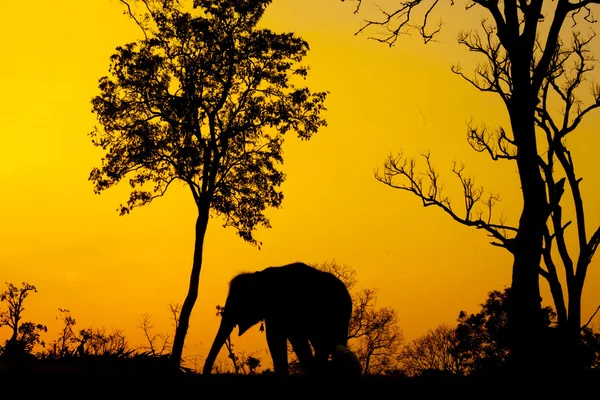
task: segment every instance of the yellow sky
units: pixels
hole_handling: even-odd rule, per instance
[[[260,229],[255,236],[264,243],[261,251],[241,241],[232,229],[223,229],[219,220],[212,220],[207,235],[199,298],[193,313],[184,356],[205,355],[219,323],[214,306],[224,303],[228,280],[236,273],[297,261],[320,263],[333,260],[356,269],[360,287],[379,288],[379,305],[395,307],[406,338],[411,339],[444,322],[453,323],[460,310],[476,312],[489,291],[510,285],[511,259],[505,250],[490,246],[484,233],[458,225],[438,209],[424,208],[415,196],[388,188],[374,179],[373,173],[389,153],[402,149],[411,156],[428,149],[450,192],[457,189],[450,173],[452,160],[463,160],[480,183],[502,195],[500,207],[514,223],[518,217],[519,187],[514,164],[495,163],[471,150],[465,139],[465,124],[471,119],[491,125],[506,122],[505,111],[496,95],[480,93],[450,71],[450,66],[460,60],[467,72],[474,65],[472,55],[454,43],[459,21],[448,20],[447,33],[439,42],[423,46],[417,37],[405,37],[392,49],[354,34],[362,19],[353,14],[353,5],[333,0],[273,1],[263,24],[277,31],[294,31],[309,42],[311,49],[305,63],[310,64],[309,86],[314,90],[330,90],[325,117],[329,124],[307,143],[289,136],[285,146],[284,207],[269,211],[273,229]],[[108,72],[108,59],[115,47],[140,37],[139,29],[125,16],[118,0],[44,2],[37,1],[4,3],[0,21],[0,35],[3,39],[0,83],[0,282],[33,283],[40,291],[28,299],[26,318],[49,325],[48,342],[58,334],[57,308],[69,308],[80,327],[122,328],[132,344],[144,343],[137,322],[145,312],[150,314],[158,332],[171,332],[167,303],[182,303],[187,291],[192,252],[195,211],[191,196],[184,186],[171,187],[169,195],[122,218],[115,210],[128,194],[126,184],[96,196],[87,178],[92,167],[99,165],[102,153],[92,146],[88,133],[96,123],[89,100],[97,93],[97,80]],[[581,177],[589,231],[600,224],[600,179],[593,149],[600,148],[600,113],[595,113],[570,140]],[[597,256],[589,270],[584,296],[583,319],[587,319],[600,302],[600,263]],[[252,351],[267,347],[257,327],[236,341],[240,350]],[[544,303],[551,302],[544,283]]]

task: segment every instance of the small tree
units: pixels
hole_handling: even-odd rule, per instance
[[[11,336],[5,343],[2,353],[3,356],[17,356],[31,353],[36,344],[46,345],[40,338],[40,334],[47,331],[47,326],[30,322],[23,322],[24,302],[30,293],[36,293],[38,289],[33,285],[23,282],[21,288],[16,287],[11,283],[5,283],[9,286],[5,291],[0,294],[0,302],[6,302],[8,310],[0,312],[0,327],[7,326],[12,330]]]
[[[468,373],[483,374],[492,374],[505,367],[511,353],[509,322],[509,313],[511,306],[511,288],[506,288],[502,292],[497,290],[489,292],[488,297],[481,307],[479,313],[469,314],[464,311],[460,312],[456,329],[456,344],[453,355],[465,361]],[[586,327],[581,331],[577,346],[569,350],[575,352],[569,356],[577,362],[577,367],[586,369],[593,368],[598,362],[600,346],[599,335],[591,329]],[[562,356],[554,351],[556,338],[560,333],[560,327],[557,327],[557,313],[550,307],[542,307],[543,317],[540,323],[538,342],[547,349],[548,357],[555,357],[562,361]]]
[[[57,339],[50,345],[50,355],[55,358],[61,358],[76,355],[76,351],[80,343],[80,339],[73,329],[76,324],[76,320],[71,314],[69,310],[66,309],[58,308],[59,314],[56,318],[61,320],[63,323],[63,327]]]
[[[101,167],[93,169],[90,176],[97,194],[128,178],[132,189],[128,202],[119,209],[123,215],[164,195],[176,180],[187,186],[197,207],[194,252],[188,292],[183,304],[173,343],[172,362],[179,367],[191,312],[197,299],[205,234],[211,214],[224,216],[224,225],[234,227],[241,238],[250,243],[260,245],[252,234],[257,226],[271,226],[264,212],[267,207],[280,207],[283,197],[279,189],[285,178],[280,168],[284,135],[293,130],[303,139],[308,139],[327,123],[320,117],[326,93],[312,93],[307,87],[297,87],[296,82],[307,77],[308,69],[299,64],[308,51],[308,43],[291,33],[280,34],[256,27],[271,0],[200,0],[195,2],[198,13],[185,12],[178,0],[137,1],[146,11],[142,19],[130,14],[143,30],[144,39],[119,47],[111,58],[110,75],[99,79],[100,94],[91,102],[103,130],[92,131],[92,143],[106,151]]]
[[[454,328],[447,324],[442,324],[435,328],[430,330],[424,335],[415,339],[407,344],[401,349],[399,357],[401,368],[408,376],[418,376],[427,371],[433,370],[458,374],[465,374],[467,367],[463,359],[456,354],[455,350],[457,343],[456,332]]]
[[[154,326],[151,321],[150,314],[144,313],[139,321],[138,319],[138,327],[143,331],[147,344],[141,347],[142,350],[146,351],[153,356],[161,356],[170,352],[172,341],[169,334],[159,333],[153,333]]]
[[[348,265],[339,264],[334,261],[313,265],[314,267],[333,274],[342,280],[352,295],[353,310],[349,326],[349,347],[357,356],[361,363],[363,375],[384,373],[395,369],[397,357],[403,337],[399,324],[396,310],[389,307],[377,307],[377,294],[375,289],[361,289],[357,291],[353,290],[357,282],[356,271]]]
[[[375,289],[362,289],[353,295],[353,312],[350,325],[349,336],[351,346],[361,363],[363,375],[376,374],[381,374],[395,369],[400,348],[403,339],[403,335],[398,323],[397,311],[390,307],[376,307],[377,298]]]
[[[119,329],[114,329],[108,334],[104,328],[89,328],[80,330],[79,334],[80,340],[80,349],[77,350],[80,356],[107,356],[128,357],[134,354],[136,352],[131,349],[123,331]]]

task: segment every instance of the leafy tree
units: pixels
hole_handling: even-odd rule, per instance
[[[581,343],[579,355],[581,364],[588,369],[600,369],[600,332],[589,327],[585,327],[582,331],[581,339]]]
[[[456,345],[453,350],[453,355],[465,361],[467,372],[478,374],[493,374],[506,367],[511,351],[509,329],[509,316],[512,288],[507,288],[501,292],[496,290],[489,292],[487,300],[481,306],[481,310],[477,313],[468,315],[464,310],[460,312],[455,334],[456,340]],[[596,333],[591,329],[586,327],[581,331],[577,347],[568,349],[575,352],[571,355],[580,368],[594,368],[598,363],[600,352],[600,334]],[[543,316],[540,329],[541,334],[537,341],[549,352],[549,357],[558,357],[558,361],[561,361],[561,355],[548,350],[552,348],[552,344],[560,331],[557,327],[557,313],[550,307],[542,307]]]
[[[511,297],[511,289],[507,288],[501,292],[496,290],[489,292],[488,297],[481,307],[481,311],[475,314],[467,314],[464,310],[459,313],[456,335],[457,342],[453,352],[465,362],[470,373],[494,372],[505,366],[511,354],[509,328],[509,316]],[[551,328],[555,326],[556,320],[556,314],[550,306],[542,308],[543,316],[540,329],[541,334],[537,339],[540,344],[546,342],[551,335]]]
[[[114,329],[108,334],[104,328],[86,328],[79,331],[80,343],[78,353],[81,356],[111,356],[130,357],[136,353],[135,349],[131,349],[123,331],[119,329]]]
[[[261,359],[253,356],[248,356],[245,361],[244,363],[248,368],[249,372],[248,373],[249,375],[253,375],[257,374],[257,372],[261,365]]]
[[[308,51],[308,43],[291,33],[278,33],[256,27],[271,0],[203,0],[195,2],[196,12],[186,12],[177,0],[138,0],[145,12],[141,19],[129,12],[143,30],[144,39],[118,47],[111,58],[110,75],[99,80],[100,94],[93,98],[92,106],[102,128],[91,132],[92,143],[106,151],[101,167],[93,169],[89,177],[97,194],[128,178],[132,189],[127,202],[119,207],[121,216],[164,195],[173,182],[180,181],[188,187],[197,207],[194,252],[188,293],[183,303],[174,339],[171,357],[174,365],[179,367],[192,309],[197,300],[205,234],[211,214],[223,217],[224,225],[235,228],[242,240],[260,246],[252,232],[259,226],[270,227],[264,212],[268,207],[279,207],[283,199],[280,187],[285,177],[281,171],[283,138],[288,131],[295,131],[301,139],[308,139],[327,123],[319,116],[324,109],[325,92],[312,93],[308,88],[296,85],[309,74],[307,68],[299,64]]]
[[[581,329],[581,301],[587,269],[600,242],[600,227],[588,232],[586,224],[580,178],[575,172],[574,161],[566,141],[567,135],[576,129],[586,115],[600,105],[600,86],[593,84],[591,98],[582,96],[579,89],[594,65],[589,45],[594,35],[586,36],[581,31],[594,21],[592,11],[599,0],[569,1],[517,0],[490,1],[474,0],[465,2],[465,13],[478,9],[486,15],[481,22],[481,29],[459,32],[458,42],[483,57],[484,62],[476,68],[474,76],[466,75],[457,65],[452,71],[483,92],[495,93],[502,99],[510,120],[510,127],[491,128],[468,125],[467,138],[474,150],[487,154],[495,161],[514,162],[519,175],[522,207],[517,224],[510,224],[491,213],[499,198],[496,194],[487,195],[466,172],[463,165],[455,164],[452,172],[457,176],[464,194],[464,210],[457,209],[442,190],[442,185],[428,153],[424,154],[424,172],[420,172],[415,160],[401,154],[388,157],[377,179],[389,186],[412,193],[421,199],[424,206],[435,206],[441,208],[459,223],[486,231],[494,240],[493,244],[504,248],[513,255],[512,296],[510,317],[511,340],[516,366],[529,370],[552,366],[541,357],[545,351],[538,342],[543,318],[539,282],[540,275],[548,281],[556,309],[562,340],[569,348],[562,353],[569,355],[578,342]],[[376,26],[385,27],[375,39],[393,46],[401,34],[416,30],[427,43],[440,32],[442,25],[430,22],[456,3],[433,0],[398,1],[391,11],[384,11],[381,18],[369,19],[360,31]],[[570,204],[575,222],[575,245],[570,250],[564,233],[572,221],[565,221],[563,196],[567,184],[570,190]],[[568,302],[565,301],[558,271],[559,262],[564,269]],[[557,363],[573,367],[572,359]],[[563,37],[566,30],[571,35],[570,41]],[[566,20],[572,21],[571,27],[564,27]],[[357,0],[357,13],[362,2]]]
[[[12,331],[11,337],[6,341],[2,351],[2,356],[9,357],[30,354],[36,344],[40,344],[44,347],[45,343],[40,338],[40,334],[47,331],[47,326],[30,322],[23,322],[24,302],[30,293],[36,293],[38,289],[33,285],[23,282],[20,289],[11,283],[6,283],[8,287],[4,292],[0,293],[0,302],[7,302],[7,311],[0,312],[0,327],[4,326],[8,326]]]

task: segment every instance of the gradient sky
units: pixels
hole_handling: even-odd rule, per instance
[[[449,11],[445,33],[438,42],[423,45],[417,36],[404,36],[393,49],[368,39],[368,34],[354,36],[362,17],[353,14],[353,5],[335,0],[274,0],[262,24],[276,31],[294,31],[309,42],[311,49],[305,61],[311,67],[308,84],[315,91],[330,90],[325,116],[329,125],[306,143],[289,134],[284,148],[285,198],[282,208],[268,212],[273,228],[257,230],[256,237],[264,243],[260,250],[242,241],[231,228],[224,229],[220,220],[212,219],[207,233],[199,296],[191,320],[184,356],[206,355],[218,325],[215,306],[224,304],[228,282],[236,273],[295,262],[321,263],[333,260],[353,267],[358,273],[358,287],[379,288],[378,305],[395,307],[405,338],[410,340],[443,323],[454,323],[460,310],[476,313],[489,292],[510,285],[512,260],[506,250],[491,246],[485,233],[459,225],[438,209],[424,208],[415,196],[389,188],[374,180],[374,173],[389,153],[403,150],[408,156],[429,150],[450,194],[460,202],[460,190],[450,171],[453,160],[464,161],[479,183],[501,195],[498,211],[504,211],[512,224],[518,220],[520,200],[519,185],[514,163],[496,163],[473,151],[465,140],[466,124],[469,120],[494,126],[507,120],[498,96],[479,92],[449,70],[458,61],[469,72],[478,60],[456,44],[455,35],[465,21],[480,22],[476,12],[466,13],[457,7]],[[93,146],[88,134],[96,124],[89,100],[98,93],[97,80],[108,72],[109,57],[117,46],[141,37],[139,29],[125,14],[119,0],[33,2],[7,2],[0,17],[0,37],[4,38],[0,81],[0,283],[32,283],[40,291],[27,300],[25,318],[48,325],[47,343],[59,335],[58,308],[68,308],[77,321],[77,328],[98,327],[122,329],[133,345],[144,344],[138,321],[145,312],[151,316],[156,332],[172,332],[167,303],[182,303],[186,294],[192,257],[195,208],[189,191],[182,185],[171,187],[168,195],[122,218],[115,210],[129,193],[125,184],[96,196],[87,176],[103,154]],[[600,177],[593,149],[600,149],[600,113],[594,113],[569,140],[582,181],[589,231],[600,224]],[[590,268],[584,294],[583,318],[585,322],[600,303],[600,262],[597,256]],[[266,341],[256,326],[235,342],[238,350],[251,351],[266,349]],[[544,304],[552,303],[543,281]]]

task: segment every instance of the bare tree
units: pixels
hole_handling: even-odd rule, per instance
[[[134,20],[143,30],[144,39],[118,47],[111,59],[110,74],[99,80],[100,94],[93,98],[92,107],[102,128],[91,132],[93,144],[106,151],[101,167],[92,169],[90,176],[97,194],[126,179],[132,188],[127,202],[119,207],[120,214],[124,215],[163,196],[174,182],[181,182],[189,189],[197,209],[194,250],[188,291],[181,309],[173,342],[171,358],[175,368],[180,367],[190,316],[198,296],[205,235],[211,215],[223,217],[224,226],[234,227],[242,239],[254,245],[261,245],[252,234],[258,226],[271,227],[264,212],[268,207],[280,207],[284,197],[279,189],[285,178],[280,168],[283,160],[282,147],[286,132],[296,132],[299,138],[308,140],[327,122],[319,116],[324,109],[325,92],[312,92],[299,84],[308,76],[308,69],[300,64],[308,51],[308,43],[291,33],[279,34],[257,26],[271,0],[257,0],[252,2],[199,0],[194,2],[195,13],[184,11],[184,3],[190,6],[192,1],[166,0],[157,1],[137,0],[143,11],[139,19],[127,1],[121,0]]]
[[[423,154],[424,168],[418,168],[415,159],[400,154],[389,156],[376,178],[391,187],[410,192],[422,200],[424,206],[434,206],[442,209],[456,221],[464,225],[484,230],[493,238],[493,245],[505,248],[513,255],[512,284],[513,305],[510,314],[512,344],[515,366],[529,370],[550,365],[539,342],[542,315],[539,281],[540,274],[548,281],[557,310],[568,354],[579,341],[581,329],[581,300],[587,269],[600,241],[600,227],[587,232],[579,175],[575,174],[573,158],[564,138],[577,128],[588,113],[600,105],[600,90],[594,84],[591,98],[584,102],[577,94],[586,74],[594,67],[589,45],[594,35],[586,38],[577,30],[595,21],[591,11],[600,0],[569,1],[517,0],[491,1],[475,0],[466,2],[465,11],[479,9],[488,14],[481,22],[481,29],[459,33],[458,41],[470,51],[479,54],[485,61],[475,69],[474,76],[464,74],[458,65],[451,70],[480,91],[494,93],[501,97],[510,119],[510,128],[467,127],[467,138],[474,150],[488,154],[492,160],[514,162],[519,175],[523,204],[517,224],[509,224],[499,215],[491,213],[499,198],[496,194],[488,194],[466,173],[463,165],[455,164],[452,171],[460,183],[464,196],[462,208],[455,207],[443,191],[439,175],[434,168],[429,154]],[[401,34],[415,29],[427,43],[440,32],[441,24],[430,24],[435,14],[444,12],[438,0],[399,1],[392,11],[383,10],[381,19],[368,19],[360,31],[378,26],[384,29],[374,39],[393,46]],[[569,185],[573,204],[577,245],[568,250],[564,234],[571,221],[564,221],[562,201],[565,184]],[[557,262],[551,249],[555,243],[566,276],[568,303],[565,307],[563,289],[558,279]],[[566,44],[561,36],[566,19],[572,20],[570,44]],[[356,12],[360,11],[362,1],[358,0]]]
[[[350,346],[359,358],[362,366],[363,375],[376,374],[381,374],[395,369],[400,348],[404,336],[400,328],[396,310],[390,307],[376,307],[377,298],[375,289],[362,289],[353,295],[353,313],[350,324],[349,335]]]
[[[458,340],[456,336],[456,329],[447,324],[442,324],[437,327],[428,331],[425,335],[421,336],[406,344],[402,348],[399,357],[401,368],[408,376],[417,376],[426,371],[435,370],[463,375],[467,372],[467,365],[461,357],[454,350],[458,344]]]
[[[151,321],[151,316],[146,312],[139,321],[138,319],[138,326],[143,332],[147,343],[148,344],[140,348],[148,352],[153,356],[161,356],[170,352],[172,348],[172,336],[167,333],[153,333],[154,326]],[[177,303],[169,303],[168,307],[174,330],[176,331],[179,321],[179,315],[181,311],[181,306]]]
[[[163,355],[169,353],[172,345],[171,335],[163,333],[153,333],[154,326],[151,321],[150,314],[144,313],[139,321],[138,319],[138,326],[143,332],[147,345],[141,346],[142,350],[148,351],[150,355],[155,356]]]
[[[80,343],[80,339],[73,329],[77,322],[68,309],[58,308],[59,314],[56,318],[61,320],[63,324],[62,329],[57,339],[51,343],[49,352],[50,356],[57,358],[61,358],[69,356],[76,355],[77,348]]]
[[[353,290],[358,280],[354,269],[348,265],[339,264],[334,260],[332,261],[313,265],[313,267],[332,273],[343,281],[352,295],[353,311],[349,326],[349,347],[356,355],[360,361],[363,375],[383,373],[396,367],[396,360],[404,336],[400,328],[396,310],[390,307],[377,307],[377,289],[365,289]]]

